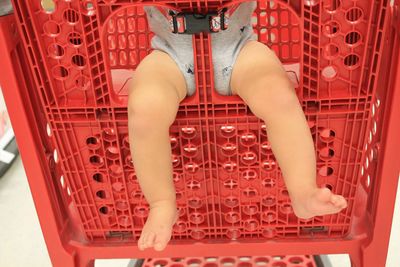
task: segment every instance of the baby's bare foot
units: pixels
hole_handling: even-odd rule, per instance
[[[154,247],[155,250],[160,251],[164,250],[166,246],[170,240],[171,236],[172,228],[177,219],[177,212],[176,203],[174,200],[170,201],[160,201],[152,204],[150,210],[148,218],[143,228],[138,244],[140,250],[145,250],[143,249]]]
[[[296,216],[303,219],[308,219],[312,217],[330,214],[334,214],[339,212],[343,209],[347,207],[347,202],[343,196],[334,194],[327,188],[316,188],[307,192],[299,192],[299,194],[294,196],[291,198],[292,204],[293,209]]]

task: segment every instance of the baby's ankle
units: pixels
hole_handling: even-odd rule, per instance
[[[314,194],[318,189],[319,188],[315,185],[303,185],[300,187],[298,187],[292,190],[288,188],[288,191],[291,199],[294,200],[299,200],[303,199],[308,198]]]
[[[150,209],[159,208],[172,208],[176,209],[177,205],[176,203],[176,199],[174,198],[169,198],[171,199],[166,199],[158,200],[150,202],[149,203]]]

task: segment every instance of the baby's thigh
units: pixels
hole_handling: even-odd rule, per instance
[[[129,90],[128,111],[129,116],[137,121],[157,119],[172,123],[174,119],[180,103],[186,96],[186,84],[182,74],[172,58],[166,53],[156,50],[143,59],[137,68],[134,74]]]
[[[160,92],[172,91],[176,93],[180,101],[184,99],[187,93],[186,83],[183,75],[179,68],[173,59],[166,53],[158,50],[154,50],[140,62],[134,73],[131,85],[129,89],[129,96],[135,91],[143,90],[147,92],[153,90],[162,91]]]
[[[244,88],[247,88],[261,80],[266,81],[264,80],[270,79],[275,82],[287,82],[288,78],[283,66],[279,59],[273,51],[265,45],[257,41],[249,41],[241,50],[233,67],[230,85],[234,94],[238,94],[238,92]]]

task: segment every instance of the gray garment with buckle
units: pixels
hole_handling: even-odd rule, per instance
[[[256,1],[246,2],[241,3],[229,18],[228,27],[226,30],[211,34],[213,64],[214,68],[214,76],[215,90],[222,95],[231,95],[230,82],[233,66],[240,51],[247,41],[252,40],[257,40],[257,36],[253,31],[251,19],[253,13],[257,5]],[[145,6],[144,9],[146,11],[147,17],[151,31],[155,34],[151,42],[152,48],[163,51],[170,55],[177,64],[185,78],[189,97],[194,94],[196,90],[192,35],[180,34],[175,34],[171,32],[170,24],[167,18],[155,6]]]

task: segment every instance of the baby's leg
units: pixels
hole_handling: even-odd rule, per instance
[[[254,41],[250,41],[242,49],[234,66],[231,81],[231,87],[234,94],[238,94],[248,105],[254,114],[265,122],[272,149],[282,171],[287,188],[292,201],[292,205],[296,215],[301,218],[308,218],[319,215],[336,213],[347,206],[347,202],[342,196],[336,195],[326,188],[321,189],[316,186],[316,161],[313,140],[305,117],[294,90],[281,63],[274,53],[264,44]]]
[[[170,125],[174,122],[180,101],[186,96],[186,84],[184,78],[175,62],[166,53],[156,50],[146,57],[140,64],[136,70],[130,90],[128,107],[129,137],[132,156],[137,177],[143,193],[150,206],[150,213],[145,225],[138,243],[140,250],[153,247],[157,250],[163,250],[169,241],[171,236],[172,227],[177,218],[175,191],[172,176],[171,149],[169,131]]]

